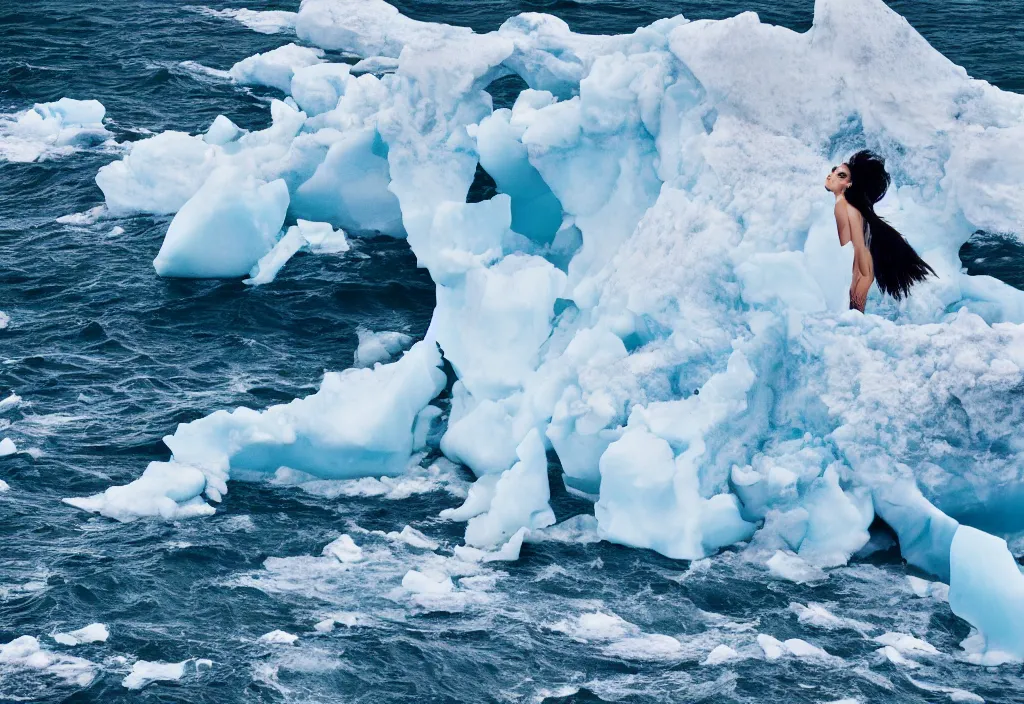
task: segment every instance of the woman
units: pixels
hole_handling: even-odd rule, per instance
[[[867,295],[873,281],[877,281],[880,290],[898,300],[909,294],[912,285],[935,273],[933,269],[919,257],[903,236],[874,212],[874,206],[885,194],[890,184],[890,176],[885,170],[884,160],[871,151],[863,150],[853,155],[848,161],[833,169],[826,178],[825,187],[836,197],[835,214],[840,242],[843,246],[852,241],[854,246],[853,276],[850,291],[850,308],[864,312]]]

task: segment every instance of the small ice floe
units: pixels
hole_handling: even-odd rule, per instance
[[[939,601],[948,602],[949,596],[949,586],[941,582],[933,582],[920,578],[912,576],[907,576],[907,580],[915,596],[921,598],[932,598]]]
[[[0,331],[8,327],[10,322],[10,316],[6,313],[0,310]]]
[[[764,654],[766,660],[771,661],[777,660],[788,655],[796,658],[826,661],[835,661],[839,659],[825,651],[801,639],[793,638],[783,642],[769,635],[759,634],[756,639]]]
[[[259,642],[278,645],[293,645],[299,638],[299,636],[277,629],[260,636]]]
[[[725,644],[720,644],[713,649],[704,661],[700,665],[707,666],[714,666],[742,659],[742,657],[737,651]]]
[[[412,337],[404,333],[389,331],[374,332],[366,328],[357,328],[358,344],[354,357],[354,367],[370,367],[379,362],[383,363],[390,361],[393,357],[411,346],[414,341]]]
[[[0,161],[23,162],[32,162],[45,157],[66,155],[80,148],[101,143],[114,136],[103,126],[106,108],[97,100],[77,100],[64,97],[55,102],[35,104],[31,109],[11,115],[0,115]]]
[[[361,561],[363,558],[362,550],[347,533],[342,535],[324,547],[321,554],[325,557],[332,557],[343,563],[352,563]]]
[[[413,547],[432,551],[438,549],[439,543],[418,530],[406,525],[400,533],[394,531],[387,533],[385,537],[394,542],[401,542]]]
[[[10,438],[3,438],[0,442],[0,457],[4,457],[12,455],[18,452],[16,445]]]
[[[893,648],[903,655],[915,656],[916,655],[941,655],[939,651],[929,643],[923,640],[907,634],[892,632],[888,632],[872,639],[884,646]]]
[[[608,641],[620,639],[630,636],[636,636],[640,634],[639,627],[623,619],[614,613],[596,612],[587,612],[573,619],[562,620],[547,626],[550,630],[568,635],[573,639],[581,642]]]
[[[82,212],[61,216],[56,219],[56,223],[84,227],[92,225],[102,219],[108,214],[106,205],[102,204]]]
[[[176,663],[155,662],[139,660],[133,664],[131,672],[122,681],[122,686],[130,690],[139,690],[155,682],[180,680],[185,675],[185,667],[189,660]]]
[[[82,644],[100,642],[105,642],[109,636],[109,631],[105,624],[99,623],[93,623],[82,628],[66,633],[56,633],[52,635],[53,640],[65,646],[76,646]]]
[[[670,636],[659,634],[645,634],[640,636],[621,639],[607,646],[603,651],[606,656],[635,661],[670,661],[677,660],[683,657],[683,646],[678,640]]]

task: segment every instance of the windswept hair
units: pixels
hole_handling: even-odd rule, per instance
[[[850,170],[851,184],[845,193],[847,201],[856,207],[870,227],[871,233],[870,251],[873,259],[875,278],[880,290],[898,300],[908,295],[912,285],[936,273],[916,252],[901,234],[874,212],[874,206],[885,195],[891,182],[890,175],[886,172],[884,159],[869,150],[863,150],[856,153],[846,162]]]

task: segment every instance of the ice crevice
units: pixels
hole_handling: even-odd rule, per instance
[[[168,132],[140,142],[96,176],[109,211],[175,214],[155,267],[161,275],[271,277],[300,243],[301,224],[404,238],[437,285],[437,304],[427,337],[393,362],[326,375],[317,394],[263,411],[237,409],[185,424],[165,439],[173,458],[150,466],[138,481],[69,503],[118,518],[208,514],[233,475],[272,474],[282,466],[327,479],[401,474],[430,439],[479,477],[464,505],[445,517],[466,522],[469,549],[516,556],[523,540],[550,524],[545,452],[558,457],[567,487],[594,496],[598,537],[684,559],[700,559],[739,542],[752,560],[815,574],[846,562],[866,545],[875,519],[892,527],[908,562],[950,583],[950,605],[982,633],[981,657],[1024,659],[1024,624],[1018,621],[1024,578],[1004,539],[1024,533],[1024,448],[1015,434],[1024,413],[1024,294],[994,279],[963,274],[958,249],[976,230],[1024,235],[1024,201],[1017,197],[1024,174],[1024,98],[967,76],[879,0],[816,0],[812,29],[803,34],[761,23],[753,12],[717,22],[669,18],[622,36],[577,35],[555,16],[524,12],[490,33],[411,20],[381,0],[303,0],[295,24],[300,43],[236,63],[235,80],[271,86],[289,95],[272,103],[270,127],[246,133],[221,117],[204,136]],[[863,146],[885,155],[895,186],[878,207],[939,273],[900,305],[871,293],[868,316],[845,310],[852,253],[839,247],[823,174]],[[511,109],[495,110],[486,86],[511,73],[527,82]],[[340,51],[395,70],[380,76],[325,61],[320,50]],[[466,202],[478,166],[492,176],[498,193],[483,202]],[[446,386],[441,353],[456,375],[448,418],[432,402]]]

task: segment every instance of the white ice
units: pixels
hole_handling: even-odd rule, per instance
[[[0,670],[9,668],[17,670],[35,670],[59,678],[65,682],[83,688],[91,684],[98,674],[99,667],[93,662],[80,658],[52,652],[42,647],[36,638],[28,635],[16,638],[6,644],[0,644]]]
[[[250,29],[263,34],[276,34],[290,30],[294,30],[298,14],[294,12],[276,10],[268,11],[260,11],[250,10],[246,8],[217,10],[206,7],[199,7],[195,10],[209,16],[235,20]]]
[[[79,629],[65,633],[56,633],[52,636],[55,641],[63,645],[70,646],[74,646],[82,644],[98,642],[105,642],[109,636],[109,631],[105,624],[99,623],[93,623]]]
[[[130,673],[122,681],[122,686],[130,690],[139,690],[155,682],[172,681],[180,680],[185,675],[185,667],[189,661],[175,663],[153,662],[141,660],[137,660],[133,665]]]
[[[222,144],[171,132],[140,142],[96,177],[111,212],[175,213],[192,197],[203,199],[208,174],[227,166],[257,183],[284,183],[288,215],[362,233],[402,236],[436,283],[436,305],[429,334],[458,376],[440,449],[479,477],[465,505],[444,517],[472,521],[466,539],[493,550],[541,515],[551,493],[535,447],[557,454],[569,489],[596,496],[597,533],[602,539],[695,560],[733,544],[783,578],[815,583],[863,549],[875,518],[891,526],[909,563],[951,584],[950,605],[983,632],[989,647],[1012,653],[1020,647],[1020,624],[998,616],[1017,592],[1006,545],[977,538],[966,526],[1004,537],[1024,531],[1024,446],[1015,439],[1024,411],[1017,389],[1024,378],[1024,294],[990,277],[970,277],[961,270],[958,249],[977,230],[1023,236],[1024,97],[998,90],[949,62],[881,0],[816,0],[812,27],[803,34],[761,23],[753,12],[716,22],[670,18],[621,36],[577,35],[557,17],[525,12],[489,33],[412,20],[381,0],[305,0],[295,23],[300,42],[397,67],[380,77],[328,65],[315,51],[289,47],[239,62],[236,74],[294,94],[271,105],[273,125]],[[202,472],[210,498],[219,498],[232,468],[274,473],[280,465],[328,478],[400,473],[438,412],[426,407],[444,386],[434,349],[414,355],[432,360],[407,374],[415,348],[398,362],[327,378],[320,394],[266,411],[220,412],[182,428],[167,440],[176,462]],[[829,167],[863,146],[882,153],[896,184],[878,207],[938,272],[899,305],[872,291],[866,316],[845,310],[851,252],[838,246],[830,197],[821,186]],[[486,85],[513,72],[529,84],[510,110],[495,111]],[[478,165],[490,172],[500,193],[481,203],[465,202]],[[328,379],[347,379],[345,394],[330,394]],[[953,547],[968,542],[980,548],[973,557]]]
[[[0,442],[0,457],[10,456],[18,452],[16,445],[10,438],[4,437]]]
[[[281,630],[275,630],[262,635],[259,639],[260,642],[277,645],[292,645],[298,640],[298,636],[286,632]]]
[[[360,327],[357,331],[358,343],[353,362],[355,367],[370,367],[379,362],[388,362],[396,355],[409,347],[413,342],[413,338],[407,334],[391,331],[383,331],[375,332]]]
[[[70,153],[80,148],[104,142],[113,136],[104,126],[105,108],[99,101],[62,98],[56,102],[35,104],[31,109],[16,114],[0,115],[0,161],[23,162],[32,162],[44,157],[57,156]]]
[[[267,52],[247,58],[233,65],[229,72],[232,79],[243,85],[258,85],[276,88],[286,93],[290,92],[293,77],[298,70],[321,63],[323,54],[321,50],[301,46],[294,44],[288,44]]]
[[[344,534],[323,548],[322,555],[326,557],[332,557],[343,563],[360,562],[363,558],[363,551],[353,540],[348,534]]]

